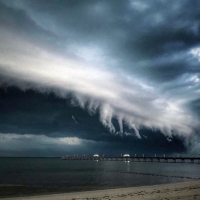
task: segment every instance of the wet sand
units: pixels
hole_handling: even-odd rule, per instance
[[[177,183],[159,185],[147,186],[137,187],[125,188],[111,189],[105,190],[87,191],[81,192],[65,193],[46,195],[41,195],[21,197],[3,198],[1,199],[8,200],[23,200],[27,199],[32,200],[84,200],[118,200],[127,199],[125,200],[132,199],[137,200],[141,199],[172,200],[182,199],[185,200],[194,200],[192,199],[200,200],[200,180],[196,180],[198,181],[181,182]]]

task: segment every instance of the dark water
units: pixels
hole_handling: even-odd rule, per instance
[[[0,158],[0,184],[21,184],[35,188],[61,188],[65,191],[70,191],[100,189],[135,186],[159,184],[190,180],[200,178],[200,164],[180,163],[166,163],[134,162],[112,161],[72,161],[62,160],[58,158]]]

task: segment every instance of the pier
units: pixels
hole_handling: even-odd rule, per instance
[[[104,161],[117,161],[134,162],[154,162],[171,163],[189,163],[200,164],[200,157],[170,157],[166,156],[160,157],[147,157],[143,156],[127,157],[110,157],[102,156],[97,157],[91,156],[65,156],[60,159],[65,160],[87,160]]]

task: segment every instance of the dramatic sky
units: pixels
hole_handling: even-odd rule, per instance
[[[83,155],[91,155],[95,153],[111,155],[119,155],[123,153],[142,155],[166,154],[171,155],[181,154],[196,155],[200,152],[200,10],[200,1],[196,0],[81,0],[0,0],[0,156],[57,156],[78,154]]]

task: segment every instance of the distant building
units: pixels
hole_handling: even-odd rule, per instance
[[[98,154],[94,154],[93,157],[94,158],[99,158],[99,155]]]

